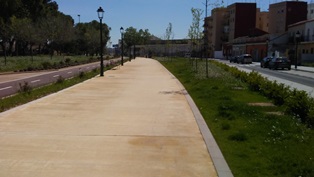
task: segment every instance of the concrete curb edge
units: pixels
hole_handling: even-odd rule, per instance
[[[201,133],[206,144],[207,149],[211,157],[218,175],[220,177],[234,177],[216,141],[206,123],[203,117],[198,108],[193,100],[180,81],[169,71],[161,64],[176,81],[182,88],[182,92],[184,92],[184,94],[189,105],[193,113]]]

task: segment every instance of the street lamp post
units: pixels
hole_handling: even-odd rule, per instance
[[[101,6],[100,8],[99,6],[99,9],[97,10],[99,21],[100,19],[100,61],[101,59],[100,66],[100,76],[104,76],[104,71],[103,56],[103,48],[102,33],[102,22],[104,11]]]
[[[78,14],[78,23],[80,23],[80,14]]]
[[[123,62],[124,63],[123,61],[124,49],[124,38],[123,40],[124,31],[123,27],[120,28],[121,38],[121,66],[123,66]]]
[[[295,35],[295,39],[296,47],[295,51],[296,49],[295,54],[295,69],[297,69],[298,59],[298,44],[300,36],[301,35],[299,31],[297,31]]]
[[[269,49],[269,39],[266,39],[266,57],[268,57]]]

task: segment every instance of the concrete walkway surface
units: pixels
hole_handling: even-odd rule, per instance
[[[217,145],[211,139],[210,133],[201,132],[205,125],[198,126],[197,122],[201,121],[195,106],[190,107],[192,101],[187,99],[187,95],[182,86],[159,62],[151,59],[138,58],[131,62],[127,62],[124,66],[105,72],[104,77],[96,77],[70,88],[0,114],[0,177],[87,177],[201,177],[232,176],[230,171],[225,162]],[[213,146],[209,149],[213,151],[210,156],[207,148]],[[213,159],[218,159],[214,166]]]

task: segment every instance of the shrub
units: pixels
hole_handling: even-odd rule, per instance
[[[261,75],[254,71],[248,74],[248,73],[239,70],[235,67],[231,67],[225,64],[217,62],[213,62],[214,64],[231,73],[235,77],[249,84],[249,88],[254,91],[257,91],[273,101],[277,105],[283,105],[287,108],[285,112],[298,118],[304,123],[313,128],[314,122],[314,99],[309,96],[305,91],[298,91],[295,89],[292,91],[289,86],[283,85],[285,84],[280,84],[275,81],[270,81],[263,77]],[[225,117],[230,117],[229,113],[225,109],[223,104],[219,108],[219,112],[220,116]]]
[[[59,64],[60,67],[64,67],[64,65],[65,65],[63,61],[60,61]]]
[[[42,62],[41,64],[44,70],[45,69],[50,69],[52,67],[51,63],[46,61],[47,62]]]
[[[20,83],[19,84],[19,92],[22,93],[26,93],[30,94],[32,90],[32,88],[29,84],[29,83],[25,81],[24,84]]]
[[[266,80],[263,82],[261,82],[260,86],[260,90],[262,94],[269,98],[273,100],[274,104],[279,105],[283,105],[285,102],[287,98],[291,93],[290,87],[283,84],[279,84],[275,81],[270,81]]]
[[[70,58],[66,58],[65,61],[66,64],[68,64],[72,61],[71,60]]]
[[[287,108],[286,107],[286,112],[295,116],[300,119],[301,119],[301,121],[310,125],[311,126],[313,126],[313,118],[311,114],[313,114],[314,101],[312,97],[311,99],[305,91],[299,91],[295,89],[291,92],[291,93],[289,97],[288,97],[285,105]],[[312,125],[311,123],[312,121]]]
[[[263,77],[258,73],[254,71],[250,73],[249,72],[247,79],[247,81],[245,81],[249,84],[249,88],[254,91],[260,91],[260,86],[262,81],[266,79]]]
[[[314,127],[314,107],[312,106],[309,111],[308,116],[308,120],[307,121],[309,126],[312,128]]]
[[[34,69],[34,67],[32,66],[28,66],[27,71],[33,71]]]
[[[81,71],[79,74],[79,78],[81,79],[85,77],[85,72]]]
[[[64,82],[64,78],[61,76],[59,76],[56,82],[58,84],[62,84]]]

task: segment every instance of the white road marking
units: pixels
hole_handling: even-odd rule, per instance
[[[7,90],[7,89],[11,89],[13,87],[11,86],[7,86],[9,87],[0,88],[0,91]]]
[[[71,72],[71,71],[67,73],[69,74],[73,73]]]
[[[31,83],[34,83],[42,81],[40,80],[33,80],[35,81],[31,81]]]
[[[56,78],[54,77],[59,77],[61,75],[56,75],[52,77]]]

